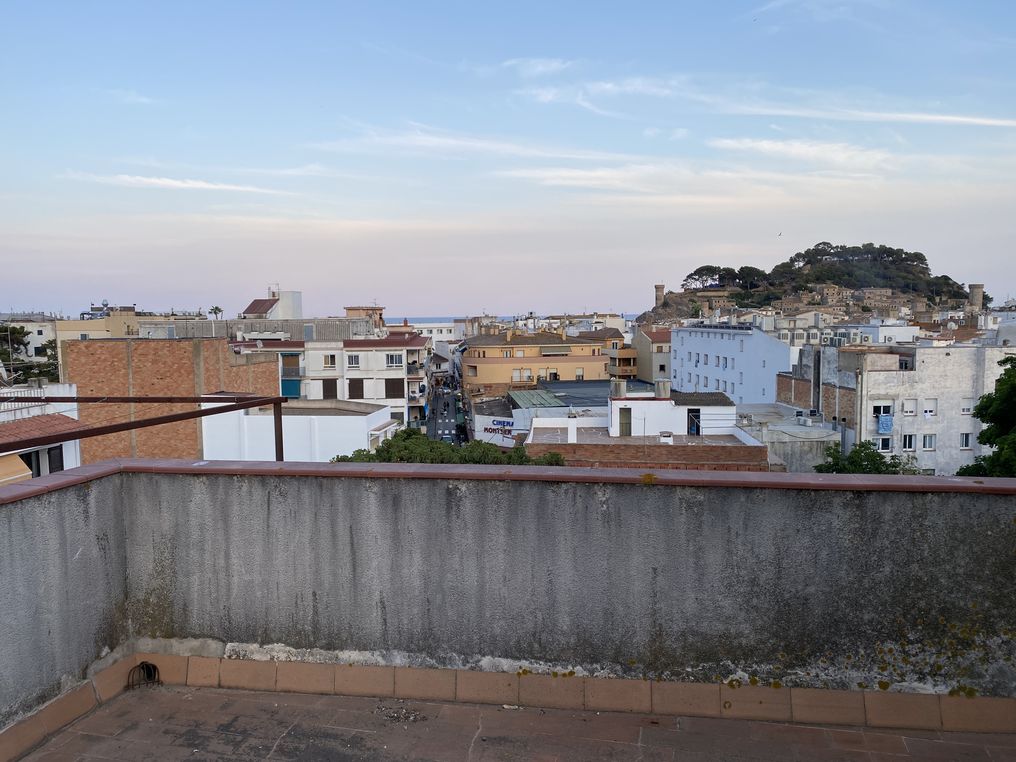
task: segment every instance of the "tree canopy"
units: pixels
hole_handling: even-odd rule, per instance
[[[786,294],[824,283],[832,283],[850,289],[872,288],[892,288],[900,292],[920,294],[930,299],[965,299],[968,295],[963,285],[944,275],[932,276],[925,254],[873,243],[851,246],[821,242],[777,265],[768,273],[758,267],[746,266],[736,269],[713,264],[700,266],[687,275],[682,284],[685,290],[719,287],[737,288],[746,293],[734,295],[737,302],[745,306],[765,304]]]
[[[564,466],[564,459],[560,454],[554,452],[531,458],[520,443],[507,453],[492,444],[473,440],[460,448],[446,442],[431,440],[418,429],[405,429],[398,432],[391,438],[382,443],[374,452],[364,449],[358,449],[350,456],[337,456],[330,462],[439,463],[459,464]]]
[[[1008,356],[997,363],[1005,369],[996,381],[995,390],[982,396],[972,411],[972,415],[986,425],[977,438],[980,444],[996,448],[990,454],[977,457],[974,463],[958,470],[957,476],[1016,477],[1016,356]]]
[[[919,472],[911,458],[904,459],[897,455],[886,457],[878,451],[872,442],[866,440],[856,445],[848,454],[844,454],[838,445],[833,445],[826,448],[825,455],[826,461],[813,467],[815,471],[821,473],[860,474],[915,474]]]

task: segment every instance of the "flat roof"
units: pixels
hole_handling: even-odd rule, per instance
[[[521,390],[509,391],[508,395],[512,402],[515,408],[559,407],[563,406],[560,398],[543,389],[537,389],[533,390]]]
[[[610,389],[610,379],[603,380],[577,381],[538,381],[537,388],[545,391],[558,398],[561,406],[607,407],[609,403]],[[630,392],[652,392],[655,387],[651,384],[636,380],[628,380],[626,388]]]
[[[614,445],[635,445],[672,446],[662,444],[658,435],[650,436],[625,436],[611,437],[606,427],[577,427],[576,432],[577,444],[588,444],[609,446]],[[745,444],[733,435],[705,435],[699,436],[673,435],[673,446],[754,446]],[[564,427],[549,427],[535,426],[532,430],[532,443],[537,444],[568,444],[568,429]]]

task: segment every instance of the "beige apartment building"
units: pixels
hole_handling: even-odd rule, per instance
[[[509,330],[498,334],[473,336],[466,339],[462,359],[463,383],[468,391],[496,392],[520,385],[535,384],[537,380],[608,380],[603,340],[566,336],[563,331],[526,333]]]

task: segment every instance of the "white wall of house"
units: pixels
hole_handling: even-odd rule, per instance
[[[609,419],[609,436],[620,436],[620,410],[627,408],[631,409],[631,436],[657,436],[662,431],[669,431],[676,435],[688,435],[688,412],[693,406],[676,405],[671,399],[659,399],[648,397],[627,396],[621,399],[610,400]],[[736,428],[736,406],[703,406],[696,408],[700,410],[701,434],[706,435],[728,434],[731,428]]]
[[[60,383],[51,383],[40,387],[17,386],[0,388],[0,424],[29,418],[40,415],[61,414],[75,419],[79,418],[77,403],[60,403],[40,404],[31,402],[33,397],[50,396],[77,396],[76,384]],[[80,445],[78,439],[57,444],[11,451],[6,454],[28,454],[37,452],[39,475],[50,474],[49,461],[49,450],[59,449],[64,470],[81,466]]]
[[[417,322],[413,324],[413,328],[422,335],[431,339],[436,343],[440,341],[458,341],[464,339],[464,323],[446,322],[427,322],[425,323]]]
[[[914,370],[878,370],[865,372],[859,382],[858,397],[861,407],[856,433],[857,441],[870,440],[886,455],[914,456],[919,468],[940,475],[952,475],[962,466],[972,463],[976,456],[990,452],[976,441],[983,424],[972,416],[972,409],[982,395],[993,390],[1002,369],[997,364],[1004,356],[1016,354],[1016,349],[974,345],[952,345],[937,347],[918,347],[914,354]],[[881,412],[887,408],[892,417],[891,432],[879,433],[875,407]]]
[[[776,374],[790,370],[796,361],[800,349],[786,344],[760,330],[708,325],[699,325],[672,329],[671,376],[673,389],[688,392],[720,391],[727,394],[736,404],[774,403],[776,399]]]
[[[390,421],[390,412],[387,408],[363,415],[283,415],[283,437],[285,461],[326,462],[338,455],[349,455],[358,449],[369,449],[372,443],[371,431]],[[204,458],[211,460],[247,460],[272,461],[275,457],[274,420],[272,415],[250,414],[246,411],[235,411],[201,418]],[[393,423],[380,439],[388,438],[398,429]],[[374,442],[380,438],[375,432]]]

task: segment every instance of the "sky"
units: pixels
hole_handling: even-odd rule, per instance
[[[1016,294],[1016,4],[1007,0],[772,0],[768,2],[370,2],[65,2],[4,0],[0,29],[0,309],[77,312],[104,299],[152,310],[221,307],[230,317],[273,284],[303,292],[305,315],[341,314],[343,305],[377,302],[393,314],[432,315],[648,309],[656,282],[675,288],[699,264],[771,266],[816,243],[881,243],[925,253],[934,271],[964,282],[984,282],[997,301]]]

